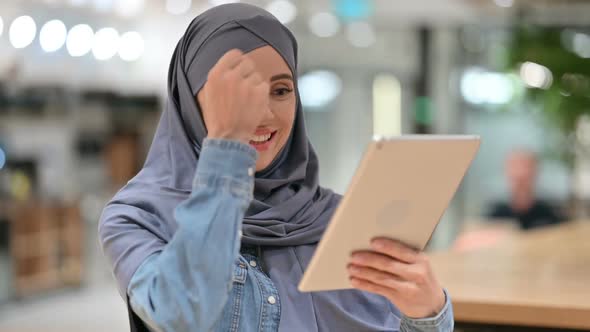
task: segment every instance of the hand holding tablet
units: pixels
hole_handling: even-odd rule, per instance
[[[415,250],[416,255],[423,255],[419,252],[424,249],[479,148],[480,137],[469,136],[409,135],[388,139],[381,139],[371,142],[365,155],[359,166],[343,199],[335,213],[309,264],[299,285],[299,291],[319,291],[352,288],[347,269],[353,252],[372,250],[370,246],[371,240],[378,238],[394,239]]]

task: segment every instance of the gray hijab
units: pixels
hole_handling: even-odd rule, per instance
[[[188,198],[206,131],[195,96],[205,83],[208,72],[223,54],[236,47],[246,53],[266,45],[273,47],[283,58],[296,78],[297,72],[297,43],[292,33],[268,12],[254,6],[243,4],[229,4],[212,8],[194,19],[177,45],[170,63],[168,79],[168,98],[144,167],[106,206],[100,221],[99,232],[103,250],[112,263],[121,294],[125,294],[133,273],[149,255],[161,251],[178,227],[172,214],[177,205]],[[354,290],[312,293],[300,293],[296,287],[341,197],[318,185],[318,159],[307,137],[300,100],[297,92],[297,106],[294,126],[287,144],[267,169],[256,174],[254,198],[244,217],[242,243],[260,246],[263,254],[262,259],[269,275],[279,292],[281,303],[280,331],[356,330],[396,331],[399,326],[399,312],[383,297]]]

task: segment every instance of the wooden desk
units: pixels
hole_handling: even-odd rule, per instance
[[[449,290],[454,306],[456,322],[580,329],[590,329],[590,221],[570,223],[524,233],[514,232],[492,247],[461,253],[448,252],[434,253],[430,255],[433,267],[441,283]]]

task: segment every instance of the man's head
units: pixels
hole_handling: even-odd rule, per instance
[[[510,189],[513,194],[526,194],[533,195],[537,173],[537,157],[533,152],[525,150],[515,150],[509,154],[506,160],[505,169],[506,175],[509,183]]]

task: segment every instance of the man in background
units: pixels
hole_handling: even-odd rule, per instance
[[[505,170],[511,196],[509,202],[504,202],[496,203],[489,212],[488,217],[494,219],[512,219],[517,220],[521,229],[526,230],[547,225],[557,224],[561,222],[565,219],[558,213],[547,203],[536,198],[535,186],[537,174],[538,161],[536,155],[529,151],[520,150],[511,152],[506,161]]]

